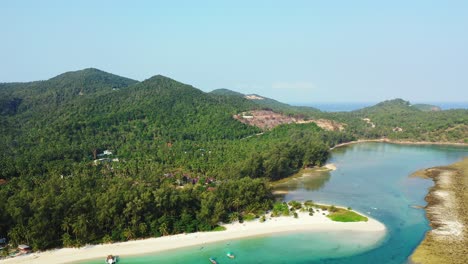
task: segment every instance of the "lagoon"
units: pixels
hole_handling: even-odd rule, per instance
[[[423,238],[429,227],[424,210],[416,207],[426,205],[424,198],[433,181],[408,177],[411,173],[423,168],[450,164],[468,155],[468,147],[425,145],[401,145],[385,143],[361,143],[334,149],[329,162],[334,163],[338,169],[330,172],[316,172],[309,176],[291,179],[275,188],[289,192],[280,198],[287,200],[313,200],[320,203],[349,206],[378,220],[386,225],[388,234],[383,241],[377,241],[368,235],[352,232],[324,232],[279,234],[224,242],[220,243],[181,249],[151,255],[125,257],[118,263],[209,263],[208,258],[212,256],[217,258],[219,263],[367,263],[407,263],[408,258]],[[229,251],[234,252],[237,256],[235,260],[228,259],[224,254]],[[103,263],[103,259],[83,263]]]

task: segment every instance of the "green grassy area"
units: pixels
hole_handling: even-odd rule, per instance
[[[243,217],[243,220],[246,221],[252,221],[256,219],[257,218],[258,218],[255,214],[251,213],[247,213],[249,214],[245,214]]]
[[[367,222],[368,218],[359,214],[355,212],[340,208],[336,211],[329,214],[327,217],[334,221],[343,222],[362,222],[360,221]]]
[[[226,227],[222,226],[217,226],[212,230],[210,231],[214,232],[221,231],[225,231],[226,229]]]

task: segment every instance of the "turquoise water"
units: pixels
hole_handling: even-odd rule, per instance
[[[152,255],[123,257],[119,263],[209,263],[208,258],[214,256],[220,264],[227,263],[396,263],[406,263],[409,256],[423,238],[425,233],[429,228],[424,210],[414,208],[415,205],[425,205],[424,198],[433,181],[407,177],[414,171],[423,168],[450,164],[468,155],[468,148],[441,146],[425,146],[399,145],[380,143],[363,143],[335,149],[330,160],[337,165],[338,169],[332,172],[322,172],[315,176],[296,179],[277,188],[290,191],[283,198],[287,200],[306,200],[311,199],[317,202],[349,206],[379,220],[387,226],[388,233],[385,239],[377,243],[369,242],[376,240],[369,235],[349,232],[323,232],[275,235],[223,242],[171,251]],[[228,251],[233,251],[237,259],[231,260],[225,256]],[[102,263],[102,259],[85,263]],[[104,252],[103,256],[109,253]]]

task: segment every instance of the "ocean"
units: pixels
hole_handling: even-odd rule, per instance
[[[343,102],[339,103],[290,103],[291,105],[300,106],[306,106],[313,107],[325,112],[347,112],[356,110],[371,106],[376,104],[379,102]],[[430,102],[426,104],[429,104],[439,106],[442,110],[457,109],[468,109],[468,102]],[[411,102],[414,104],[424,103],[426,102]]]

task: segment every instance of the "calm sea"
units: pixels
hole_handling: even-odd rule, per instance
[[[357,110],[377,104],[379,102],[347,102],[343,102],[341,103],[291,103],[291,105],[302,106],[308,106],[316,108],[322,111],[329,112],[345,112]],[[468,109],[468,102],[431,102],[427,104],[439,106],[442,110],[455,109]],[[417,102],[413,104],[421,103],[425,103],[423,102]]]
[[[369,243],[375,240],[368,235],[350,232],[323,232],[276,235],[229,241],[219,243],[181,249],[162,253],[128,257],[121,256],[121,263],[193,263],[198,264],[209,263],[208,257],[216,257],[219,264],[232,263],[266,263],[270,264],[283,263],[318,263],[322,264],[339,263],[407,263],[408,258],[423,238],[429,227],[424,210],[414,207],[426,205],[424,198],[433,181],[407,177],[413,172],[419,169],[452,163],[468,155],[468,148],[445,146],[427,146],[399,145],[383,143],[364,143],[344,147],[333,150],[330,162],[335,163],[338,169],[332,172],[318,172],[314,175],[292,180],[278,187],[279,190],[286,190],[290,192],[281,198],[285,200],[306,200],[311,199],[317,202],[347,206],[367,214],[384,223],[388,230],[387,236],[379,243]],[[228,251],[234,252],[237,257],[233,261],[225,256]],[[103,259],[85,262],[86,263],[102,263]],[[103,252],[103,257],[111,253]]]

